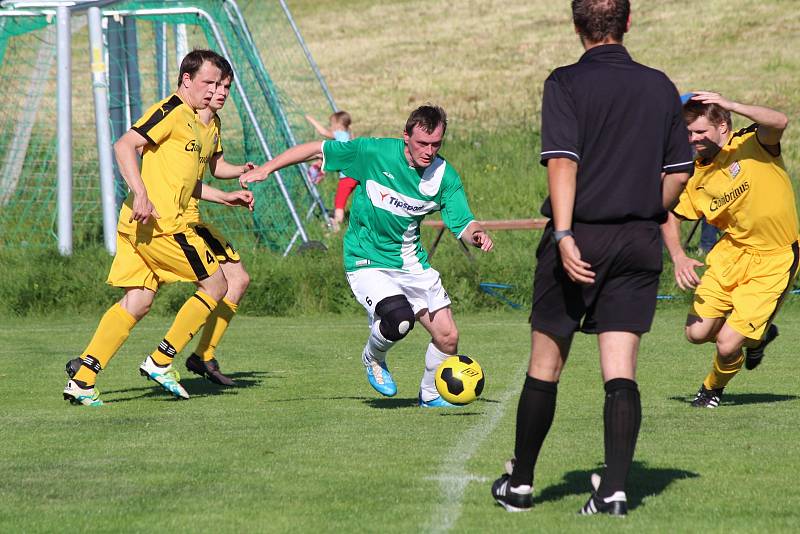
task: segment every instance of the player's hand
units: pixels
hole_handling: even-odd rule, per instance
[[[673,259],[675,280],[679,288],[683,290],[695,289],[700,284],[700,279],[695,270],[695,268],[704,266],[702,262],[684,255]]]
[[[725,98],[719,93],[708,91],[694,91],[691,100],[699,101],[704,104],[716,104],[728,111],[734,111],[734,109],[737,105],[737,103],[731,100]]]
[[[593,284],[595,280],[595,274],[591,269],[591,265],[581,259],[581,255],[573,236],[566,236],[558,242],[558,247],[564,269],[571,280],[577,283],[587,285]]]
[[[490,252],[493,248],[493,242],[489,235],[485,231],[481,230],[475,230],[472,234],[471,238],[471,242],[473,246],[480,249],[485,252]]]
[[[242,167],[242,169],[240,175],[252,170],[256,168],[256,165],[252,162],[246,162]]]
[[[248,189],[248,184],[263,181],[268,177],[269,173],[264,170],[262,165],[262,167],[252,169],[242,174],[239,178],[240,186],[244,189]]]
[[[228,192],[222,196],[223,204],[229,206],[239,206],[246,207],[251,211],[253,211],[255,202],[254,196],[251,191],[241,190]]]
[[[136,221],[143,224],[147,224],[151,218],[155,219],[159,219],[160,217],[147,195],[134,195],[132,206],[132,212],[128,222],[130,223]]]

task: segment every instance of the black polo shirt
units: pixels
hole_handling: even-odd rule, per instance
[[[542,142],[541,163],[545,166],[550,158],[570,158],[578,163],[577,184],[573,221],[588,223],[610,223],[640,220],[666,221],[666,214],[662,202],[661,173],[693,172],[694,164],[678,91],[664,73],[634,62],[622,44],[600,45],[586,51],[576,64],[556,68],[545,81],[542,106]],[[540,210],[546,217],[553,217],[549,196]]]

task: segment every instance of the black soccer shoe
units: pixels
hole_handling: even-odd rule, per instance
[[[748,370],[752,370],[759,366],[763,358],[766,346],[779,336],[778,327],[774,324],[770,324],[761,343],[755,348],[746,348],[745,368]]]
[[[193,373],[204,377],[217,384],[225,386],[236,386],[235,381],[225,375],[220,371],[218,363],[216,359],[212,359],[208,361],[203,361],[197,354],[192,354],[186,361],[186,368]]]
[[[527,492],[517,492],[513,490],[510,485],[510,474],[504,474],[492,484],[491,491],[493,498],[509,512],[523,512],[528,511],[533,507],[532,488],[528,488]]]
[[[586,515],[605,514],[618,517],[625,517],[627,514],[627,502],[624,492],[618,492],[607,500],[601,498],[593,491],[589,499],[579,512],[579,515]]]
[[[719,406],[721,398],[724,388],[712,389],[710,390],[705,388],[704,384],[701,384],[701,388],[700,388],[691,404],[692,407],[701,408],[715,408]]]
[[[65,369],[66,374],[70,379],[73,378],[80,368],[82,364],[82,361],[80,357],[69,360],[66,364]]]

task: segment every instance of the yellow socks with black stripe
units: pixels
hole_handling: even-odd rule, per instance
[[[217,301],[201,291],[198,291],[188,299],[178,312],[172,325],[156,350],[151,354],[151,358],[158,366],[165,367],[171,364],[175,355],[183,349],[208,319],[217,305]]]
[[[708,390],[724,388],[728,383],[740,370],[744,363],[744,353],[740,350],[737,354],[724,358],[717,353],[714,358],[711,372],[707,376],[704,381],[704,387]]]
[[[94,335],[87,347],[80,357],[82,364],[72,379],[82,387],[91,388],[96,382],[96,374],[105,367],[127,338],[138,321],[117,302],[102,317]]]
[[[196,349],[195,354],[201,357],[203,361],[209,361],[215,358],[215,350],[225,333],[230,323],[237,311],[238,305],[225,298],[223,298],[206,322]]]

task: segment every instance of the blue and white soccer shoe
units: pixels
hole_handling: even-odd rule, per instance
[[[97,407],[102,406],[103,402],[99,398],[99,392],[95,387],[87,388],[82,388],[71,379],[68,381],[63,393],[63,398],[74,405],[79,405]]]
[[[189,399],[189,396],[185,389],[179,384],[180,377],[177,371],[172,368],[172,365],[165,367],[158,366],[149,355],[148,355],[139,368],[141,375],[157,382],[167,391],[179,399]]]
[[[418,403],[419,407],[430,408],[455,408],[459,406],[453,404],[446,401],[440,395],[428,401],[424,401],[420,392],[418,399]]]
[[[365,367],[367,377],[370,384],[374,389],[382,395],[389,397],[394,396],[397,392],[397,387],[389,371],[385,361],[380,362],[368,357],[364,352],[362,355],[362,361]]]

